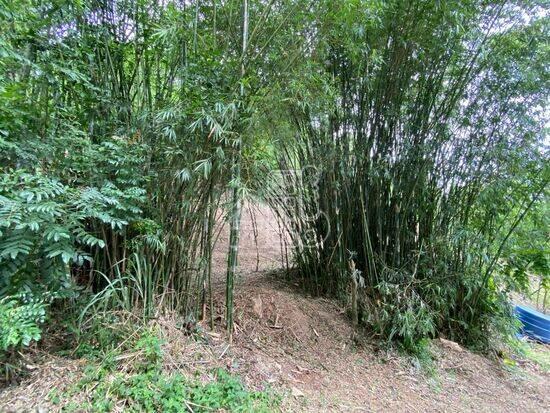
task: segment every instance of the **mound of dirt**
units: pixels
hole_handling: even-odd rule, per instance
[[[233,345],[229,353],[231,370],[244,377],[250,386],[259,387],[268,384],[286,389],[288,395],[284,403],[284,411],[366,411],[404,411],[411,412],[442,411],[450,412],[483,411],[515,412],[520,411],[543,411],[550,407],[550,375],[528,362],[523,361],[522,366],[507,370],[502,363],[471,352],[452,342],[445,340],[434,340],[431,347],[436,361],[429,372],[421,368],[415,360],[397,353],[380,351],[376,347],[354,337],[353,330],[343,310],[330,300],[304,296],[294,285],[271,276],[265,276],[237,287],[236,300],[236,332]]]
[[[228,353],[231,369],[244,377],[249,385],[259,387],[266,383],[286,388],[290,397],[286,398],[284,409],[291,411],[401,411],[413,412],[440,411],[452,412],[475,411],[507,412],[548,410],[550,406],[550,375],[529,361],[519,360],[520,367],[505,369],[501,363],[470,352],[451,342],[435,340],[432,347],[436,360],[428,375],[415,361],[391,352],[382,352],[375,347],[364,343],[357,345],[350,324],[342,309],[330,300],[306,297],[290,282],[284,282],[272,274],[266,276],[265,271],[281,267],[288,258],[288,252],[272,211],[262,205],[248,205],[245,209],[256,211],[254,217],[249,212],[243,215],[242,233],[240,249],[241,283],[236,289],[236,330],[234,344]],[[218,246],[215,256],[219,262],[220,275],[224,274],[225,250]],[[219,318],[223,318],[223,293],[217,296]],[[221,246],[227,243],[227,228],[221,232]],[[254,272],[258,262],[261,273]]]
[[[375,412],[456,412],[477,411],[488,412],[547,411],[550,406],[550,375],[526,361],[508,371],[501,363],[473,353],[452,342],[434,339],[432,347],[436,360],[429,372],[419,367],[414,360],[391,351],[382,351],[362,339],[358,341],[343,310],[333,301],[305,296],[296,286],[273,275],[265,274],[236,287],[236,329],[233,344],[228,346],[222,323],[218,322],[216,331],[209,331],[206,325],[201,325],[198,333],[189,335],[174,318],[168,317],[151,321],[159,328],[163,341],[164,369],[169,372],[180,372],[207,382],[212,379],[211,369],[221,367],[241,376],[248,386],[255,389],[270,387],[283,394],[282,410],[296,412],[348,412],[352,411]],[[64,359],[58,356],[45,354],[36,361],[30,376],[19,385],[0,391],[0,411],[54,411],[60,408],[48,402],[48,393],[55,387],[62,389],[75,382],[82,373],[84,361]],[[119,371],[130,371],[137,356],[135,352],[118,356]],[[220,291],[216,297],[216,312],[223,315],[223,295]]]
[[[391,351],[381,350],[364,339],[356,337],[344,310],[333,301],[305,296],[295,284],[276,272],[269,271],[283,266],[287,259],[283,238],[272,213],[267,207],[255,206],[256,215],[250,214],[246,205],[242,225],[239,282],[235,289],[235,333],[232,345],[228,344],[223,327],[224,311],[223,283],[225,272],[228,235],[227,226],[220,220],[220,237],[214,256],[216,331],[210,331],[206,323],[199,323],[199,333],[190,334],[182,328],[176,317],[168,317],[151,321],[159,328],[163,341],[164,369],[169,372],[177,371],[205,381],[211,380],[211,369],[221,367],[241,376],[248,386],[259,390],[268,386],[284,394],[282,410],[294,412],[470,412],[541,412],[550,410],[550,374],[528,361],[520,360],[517,367],[507,368],[501,363],[473,353],[452,342],[434,339],[432,347],[435,359],[429,369],[421,368],[418,361]],[[47,395],[53,387],[66,388],[81,376],[84,361],[65,359],[42,352],[30,374],[21,384],[0,391],[0,411],[45,411],[59,409],[48,401]],[[138,355],[134,352],[121,355],[118,359],[119,371],[131,371],[133,362]]]

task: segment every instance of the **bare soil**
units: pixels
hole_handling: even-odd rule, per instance
[[[238,315],[237,319],[238,329],[231,355],[238,361],[234,370],[255,386],[263,381],[288,389],[290,396],[285,400],[285,411],[341,411],[464,412],[468,411],[493,412],[542,412],[550,409],[550,375],[529,361],[519,360],[515,367],[507,367],[498,359],[492,360],[467,350],[455,343],[444,340],[434,340],[431,345],[435,363],[429,372],[419,366],[417,360],[389,351],[382,351],[366,339],[355,337],[344,311],[332,301],[304,296],[295,286],[267,276],[241,287],[237,300]]]
[[[550,410],[550,373],[529,360],[517,360],[511,368],[497,358],[492,359],[471,352],[455,343],[444,340],[434,340],[431,345],[434,361],[430,368],[421,367],[417,360],[390,350],[383,350],[366,338],[355,335],[344,310],[332,300],[309,296],[300,290],[296,282],[281,271],[275,271],[286,258],[281,252],[281,239],[276,222],[268,209],[262,208],[263,218],[258,220],[258,239],[255,243],[252,221],[245,209],[241,242],[241,272],[236,289],[236,331],[232,345],[228,344],[220,321],[223,316],[223,283],[227,230],[223,227],[220,237],[222,247],[214,254],[219,283],[215,298],[215,309],[218,321],[216,331],[212,331],[202,322],[202,333],[191,337],[177,327],[173,318],[154,320],[164,338],[165,370],[183,372],[208,382],[213,367],[223,367],[241,376],[247,385],[255,389],[270,388],[283,395],[281,410],[287,412],[544,412]],[[61,408],[48,402],[48,394],[52,388],[65,389],[81,377],[85,362],[38,351],[28,357],[32,359],[29,376],[18,385],[0,390],[0,411],[55,411]],[[136,355],[130,353],[119,358],[120,370],[130,369]],[[549,352],[548,346],[540,345],[539,352]]]

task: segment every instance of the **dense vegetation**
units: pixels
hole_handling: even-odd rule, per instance
[[[443,1],[173,0],[24,0],[15,2],[0,0],[0,348],[5,354],[39,339],[45,322],[62,314],[72,316],[81,335],[91,315],[126,310],[144,319],[174,311],[189,319],[212,319],[212,252],[217,238],[213,227],[219,210],[230,225],[225,321],[230,336],[233,328],[233,285],[238,266],[239,222],[244,198],[271,204],[292,239],[291,266],[310,292],[338,297],[348,308],[356,326],[381,338],[400,342],[410,347],[423,338],[444,335],[469,345],[486,346],[492,337],[514,333],[508,293],[532,288],[530,276],[538,276],[544,292],[550,288],[548,253],[548,62],[550,58],[547,12],[539,1]],[[180,386],[179,379],[162,386]]]
[[[410,344],[418,338],[442,333],[470,344],[482,342],[500,316],[507,314],[507,298],[495,279],[509,236],[535,206],[540,209],[549,175],[544,160],[544,108],[548,86],[546,30],[543,20],[524,25],[516,21],[519,9],[511,5],[459,2],[389,2],[365,10],[358,4],[347,9],[334,5],[327,30],[320,35],[327,41],[316,49],[317,55],[312,59],[321,69],[318,82],[329,82],[334,97],[329,108],[299,99],[290,110],[297,132],[296,155],[290,159],[292,166],[313,165],[304,179],[289,179],[277,188],[301,195],[301,212],[287,208],[287,216],[293,218],[299,272],[314,291],[339,294],[352,300],[353,317],[383,337],[402,339]],[[546,266],[547,251],[533,251],[532,259]],[[548,227],[541,222],[532,229],[542,230],[540,245],[544,245]],[[543,211],[531,216],[543,217]],[[540,275],[548,271],[538,267]],[[505,25],[509,30],[496,30]]]

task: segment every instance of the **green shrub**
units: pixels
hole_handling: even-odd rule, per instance
[[[247,412],[271,412],[278,405],[278,399],[268,391],[249,391],[238,378],[221,369],[212,372],[212,381],[206,384],[191,380],[179,373],[170,373],[162,370],[162,353],[161,342],[154,330],[146,329],[137,339],[127,340],[124,346],[126,350],[133,351],[137,350],[138,358],[133,364],[134,375],[117,371],[116,355],[120,348],[103,355],[101,365],[90,364],[85,368],[83,377],[61,397],[58,392],[51,392],[51,398],[56,400],[69,399],[74,395],[84,393],[88,395],[88,401],[84,404],[77,404],[69,401],[63,408],[68,411],[80,411],[109,412],[116,406],[124,405],[124,410],[131,412],[179,412],[187,410],[191,407],[194,412],[216,411]]]
[[[109,411],[123,400],[126,404],[125,411],[134,412],[178,412],[185,411],[189,405],[196,412],[224,410],[234,412],[271,412],[279,401],[267,391],[259,392],[247,390],[239,379],[222,370],[216,371],[214,380],[207,384],[190,381],[180,374],[169,375],[155,369],[129,376],[117,373],[108,377],[103,373],[89,373],[69,395],[79,392],[86,392],[90,397],[90,402],[84,406],[80,405],[77,410],[94,411]]]
[[[27,346],[33,341],[38,341],[41,337],[41,332],[40,325],[45,321],[46,305],[42,301],[31,298],[26,302],[22,302],[14,297],[6,297],[0,300],[0,350],[5,352],[11,348],[16,348],[22,346]]]
[[[137,342],[135,346],[137,350],[143,353],[142,361],[138,367],[143,371],[147,371],[159,368],[162,362],[163,355],[161,345],[161,340],[157,337],[152,330],[146,330]]]
[[[31,305],[43,301],[42,311],[57,298],[75,298],[78,292],[72,275],[80,268],[93,275],[91,269],[96,263],[98,254],[116,234],[123,234],[126,226],[141,216],[140,206],[144,200],[143,177],[135,171],[141,167],[141,147],[122,138],[115,137],[93,145],[90,140],[73,136],[74,151],[49,159],[44,159],[44,164],[53,163],[47,173],[39,167],[26,169],[6,169],[0,165],[0,264],[0,297],[27,297],[21,300],[20,321],[27,313],[35,311]],[[30,316],[23,324],[10,326],[9,333],[0,333],[10,344],[17,341],[17,345],[24,345],[40,336],[40,326]],[[7,302],[12,313],[19,307],[11,298]],[[29,332],[18,340],[20,330]]]

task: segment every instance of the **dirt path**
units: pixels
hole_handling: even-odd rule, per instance
[[[283,235],[274,214],[270,208],[264,205],[253,205],[245,202],[242,210],[240,243],[239,244],[239,264],[238,281],[242,282],[246,279],[253,279],[260,273],[277,270],[285,266],[290,254],[289,250],[285,248]],[[219,283],[225,281],[225,274],[227,263],[227,256],[229,237],[228,225],[220,220],[214,233],[219,234],[218,241],[213,253],[213,272],[215,280]]]
[[[453,343],[435,340],[431,346],[436,360],[428,373],[411,359],[392,352],[380,352],[367,342],[353,339],[353,331],[343,311],[333,301],[305,296],[292,285],[270,276],[265,276],[241,286],[237,295],[238,330],[232,355],[240,361],[235,371],[244,377],[253,385],[264,382],[276,384],[289,390],[290,397],[285,400],[288,411],[327,412],[335,411],[438,412],[542,412],[550,409],[550,375],[531,363],[523,361],[521,366],[506,370],[501,363],[473,353]]]
[[[434,340],[431,346],[435,361],[427,368],[419,366],[417,361],[392,351],[378,349],[367,340],[355,337],[345,312],[334,301],[306,296],[294,281],[275,269],[281,267],[281,246],[278,226],[268,208],[260,208],[260,215],[257,219],[258,243],[254,241],[253,221],[246,208],[243,215],[239,282],[236,287],[236,331],[233,345],[228,347],[221,324],[214,333],[204,326],[205,340],[197,340],[185,335],[172,320],[156,320],[164,340],[163,352],[166,356],[166,370],[177,370],[195,377],[199,374],[207,381],[209,368],[223,367],[240,376],[252,388],[261,389],[269,386],[283,395],[282,410],[292,412],[542,412],[550,410],[550,373],[527,360],[518,360],[517,366],[506,368],[503,363],[473,353],[453,343]],[[43,411],[59,409],[49,403],[47,396],[52,388],[68,386],[78,380],[85,364],[84,360],[71,360],[48,354],[40,354],[30,375],[21,385],[0,390],[0,411]],[[220,246],[213,257],[220,287],[224,278],[227,235],[226,228],[220,235]],[[215,298],[216,314],[223,316],[223,289],[219,288]],[[540,351],[550,351],[546,346]]]
[[[244,377],[255,387],[268,383],[286,388],[291,396],[286,399],[286,408],[290,411],[349,411],[458,412],[473,411],[492,412],[541,412],[550,410],[550,375],[531,362],[519,361],[520,367],[506,369],[501,362],[475,354],[459,346],[435,340],[432,349],[436,360],[429,374],[412,360],[394,353],[380,353],[367,344],[356,344],[351,327],[342,309],[329,300],[304,296],[293,280],[283,280],[281,273],[273,270],[281,267],[286,258],[277,223],[273,214],[266,206],[254,207],[246,206],[243,213],[240,249],[240,281],[236,289],[237,333],[231,355],[237,359],[235,371]],[[215,253],[219,273],[223,273],[225,266],[225,248]],[[227,229],[223,229],[220,239],[223,246],[227,243]],[[219,295],[217,301],[220,305],[219,314],[223,314],[223,296]],[[257,225],[257,240],[254,239],[254,221]],[[255,210],[256,218],[252,220],[249,209]],[[260,273],[256,272],[258,254]]]

